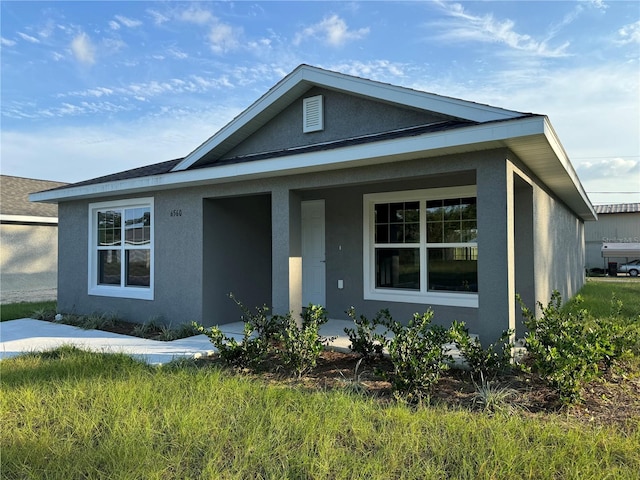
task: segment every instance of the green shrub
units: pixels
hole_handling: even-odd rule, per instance
[[[269,314],[270,310],[266,305],[256,308],[252,311],[230,293],[229,298],[235,302],[243,314],[241,318],[244,322],[250,326],[252,331],[259,343],[263,343],[267,344],[271,342],[281,333],[286,321],[286,316],[274,315]],[[268,345],[262,346],[266,349]]]
[[[528,331],[526,337],[527,352],[533,363],[533,367],[557,390],[563,403],[575,403],[581,399],[581,390],[584,385],[601,373],[600,366],[610,364],[616,353],[612,340],[613,332],[602,323],[587,320],[587,310],[580,309],[573,311],[563,310],[561,296],[558,291],[554,291],[547,307],[538,302],[542,314],[538,320],[532,311],[527,308],[518,296],[524,318],[524,323]]]
[[[240,368],[245,368],[259,364],[264,357],[257,347],[255,338],[251,338],[253,331],[249,323],[245,323],[242,340],[239,343],[234,337],[227,337],[218,326],[213,326],[207,329],[202,326],[197,327],[199,332],[207,335],[214,346],[217,350],[220,358],[228,365]]]
[[[480,341],[476,338],[471,337],[465,323],[454,321],[450,329],[450,334],[453,341],[460,352],[470,370],[472,377],[480,375],[484,378],[493,377],[510,369],[511,365],[513,344],[509,341],[514,332],[511,330],[504,331],[496,344],[490,344],[487,349],[483,349]]]
[[[406,327],[390,318],[384,320],[384,325],[395,335],[385,342],[394,368],[391,380],[394,393],[403,397],[412,403],[420,403],[429,399],[432,389],[439,380],[441,375],[448,367],[448,362],[452,359],[448,354],[445,346],[450,340],[450,335],[444,327],[430,324],[434,313],[430,310],[421,315],[416,313]]]
[[[277,348],[277,354],[286,368],[296,374],[299,378],[305,373],[314,368],[327,340],[318,335],[320,326],[328,321],[325,309],[321,306],[310,304],[302,313],[302,325],[298,325],[290,314],[283,318],[285,327],[279,337],[281,341]]]
[[[355,328],[345,328],[344,330],[351,342],[349,346],[350,350],[361,355],[364,359],[378,358],[382,358],[385,342],[385,335],[376,332],[376,328],[381,325],[390,321],[391,317],[388,309],[380,310],[372,321],[363,315],[357,316],[356,312],[354,307],[350,307],[346,312],[349,317],[354,321]]]
[[[231,294],[228,296],[233,300],[243,313],[242,318],[244,322],[243,337],[239,342],[234,338],[225,336],[219,327],[214,326],[207,329],[197,323],[192,324],[195,330],[208,336],[218,352],[221,359],[229,365],[241,368],[258,368],[272,352],[288,320],[288,316],[269,315],[269,308],[265,305],[255,308],[253,312]]]

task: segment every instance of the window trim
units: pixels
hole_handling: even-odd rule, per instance
[[[375,250],[374,235],[375,231],[374,208],[375,203],[384,203],[437,200],[451,198],[477,197],[477,189],[476,185],[463,186],[364,194],[363,199],[363,294],[365,300],[376,300],[388,302],[398,302],[478,308],[478,293],[431,291],[427,290],[426,250],[423,254],[422,249],[426,247],[426,212],[421,203],[420,214],[420,235],[421,241],[418,247],[421,249],[420,278],[421,291],[405,291],[398,289],[389,289],[375,288]],[[469,243],[431,243],[429,247],[470,247]],[[389,248],[396,246],[406,248],[408,244],[389,244]]]
[[[88,209],[88,295],[147,300],[154,300],[154,253],[155,249],[154,232],[155,218],[153,197],[129,199],[94,203],[89,203]],[[98,237],[97,212],[112,209],[146,208],[150,209],[151,222],[149,247],[150,253],[150,272],[149,287],[132,286],[120,285],[122,286],[104,285],[98,283],[98,252],[97,243]],[[120,248],[123,253],[122,260],[124,262],[126,250],[123,243]]]

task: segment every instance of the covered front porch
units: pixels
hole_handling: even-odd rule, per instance
[[[339,178],[336,173],[300,177],[292,181],[272,182],[262,192],[203,199],[203,325],[234,323],[241,318],[242,312],[229,297],[230,292],[249,309],[266,305],[276,314],[292,313],[296,317],[308,303],[324,305],[331,319],[347,321],[346,310],[353,305],[357,312],[371,318],[381,309],[389,308],[394,319],[405,323],[414,313],[434,309],[434,322],[449,325],[453,320],[464,321],[471,331],[492,342],[507,328],[516,328],[519,336],[523,332],[514,295],[519,292],[528,305],[535,304],[534,258],[532,254],[534,239],[533,188],[526,176],[503,157],[497,156],[472,164],[475,168],[449,173],[427,174],[425,162],[402,162],[391,173],[388,168],[346,171]],[[462,292],[454,292],[467,303],[418,301],[411,299],[404,301],[367,298],[365,272],[367,259],[364,197],[368,195],[455,188],[471,184],[477,193],[477,294],[465,297]],[[477,298],[475,307],[464,299]],[[431,162],[431,168],[439,167],[440,162]]]

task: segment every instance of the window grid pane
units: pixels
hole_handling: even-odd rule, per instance
[[[420,291],[420,249],[416,248],[376,248],[376,288],[389,288],[413,290]]]
[[[428,288],[431,291],[478,292],[477,275],[477,247],[452,247],[450,248],[428,248],[427,252]]]
[[[150,250],[140,249],[126,250],[126,286],[150,287]]]
[[[476,198],[457,198],[455,199],[431,200],[426,202],[427,236],[427,243],[471,243],[477,241],[477,227]]]
[[[374,218],[375,224],[374,241],[376,244],[395,243],[420,243],[420,202],[416,201],[411,202],[399,202],[380,204],[374,205]]]
[[[98,253],[98,284],[107,285],[121,285],[121,250],[100,250]]]
[[[110,211],[98,212],[98,246],[116,246],[121,244],[121,212],[117,211],[109,210]]]

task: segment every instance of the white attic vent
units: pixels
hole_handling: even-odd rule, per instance
[[[323,114],[323,95],[317,95],[319,96],[310,97],[303,99],[303,133],[307,133],[316,131],[320,131],[324,129]]]

